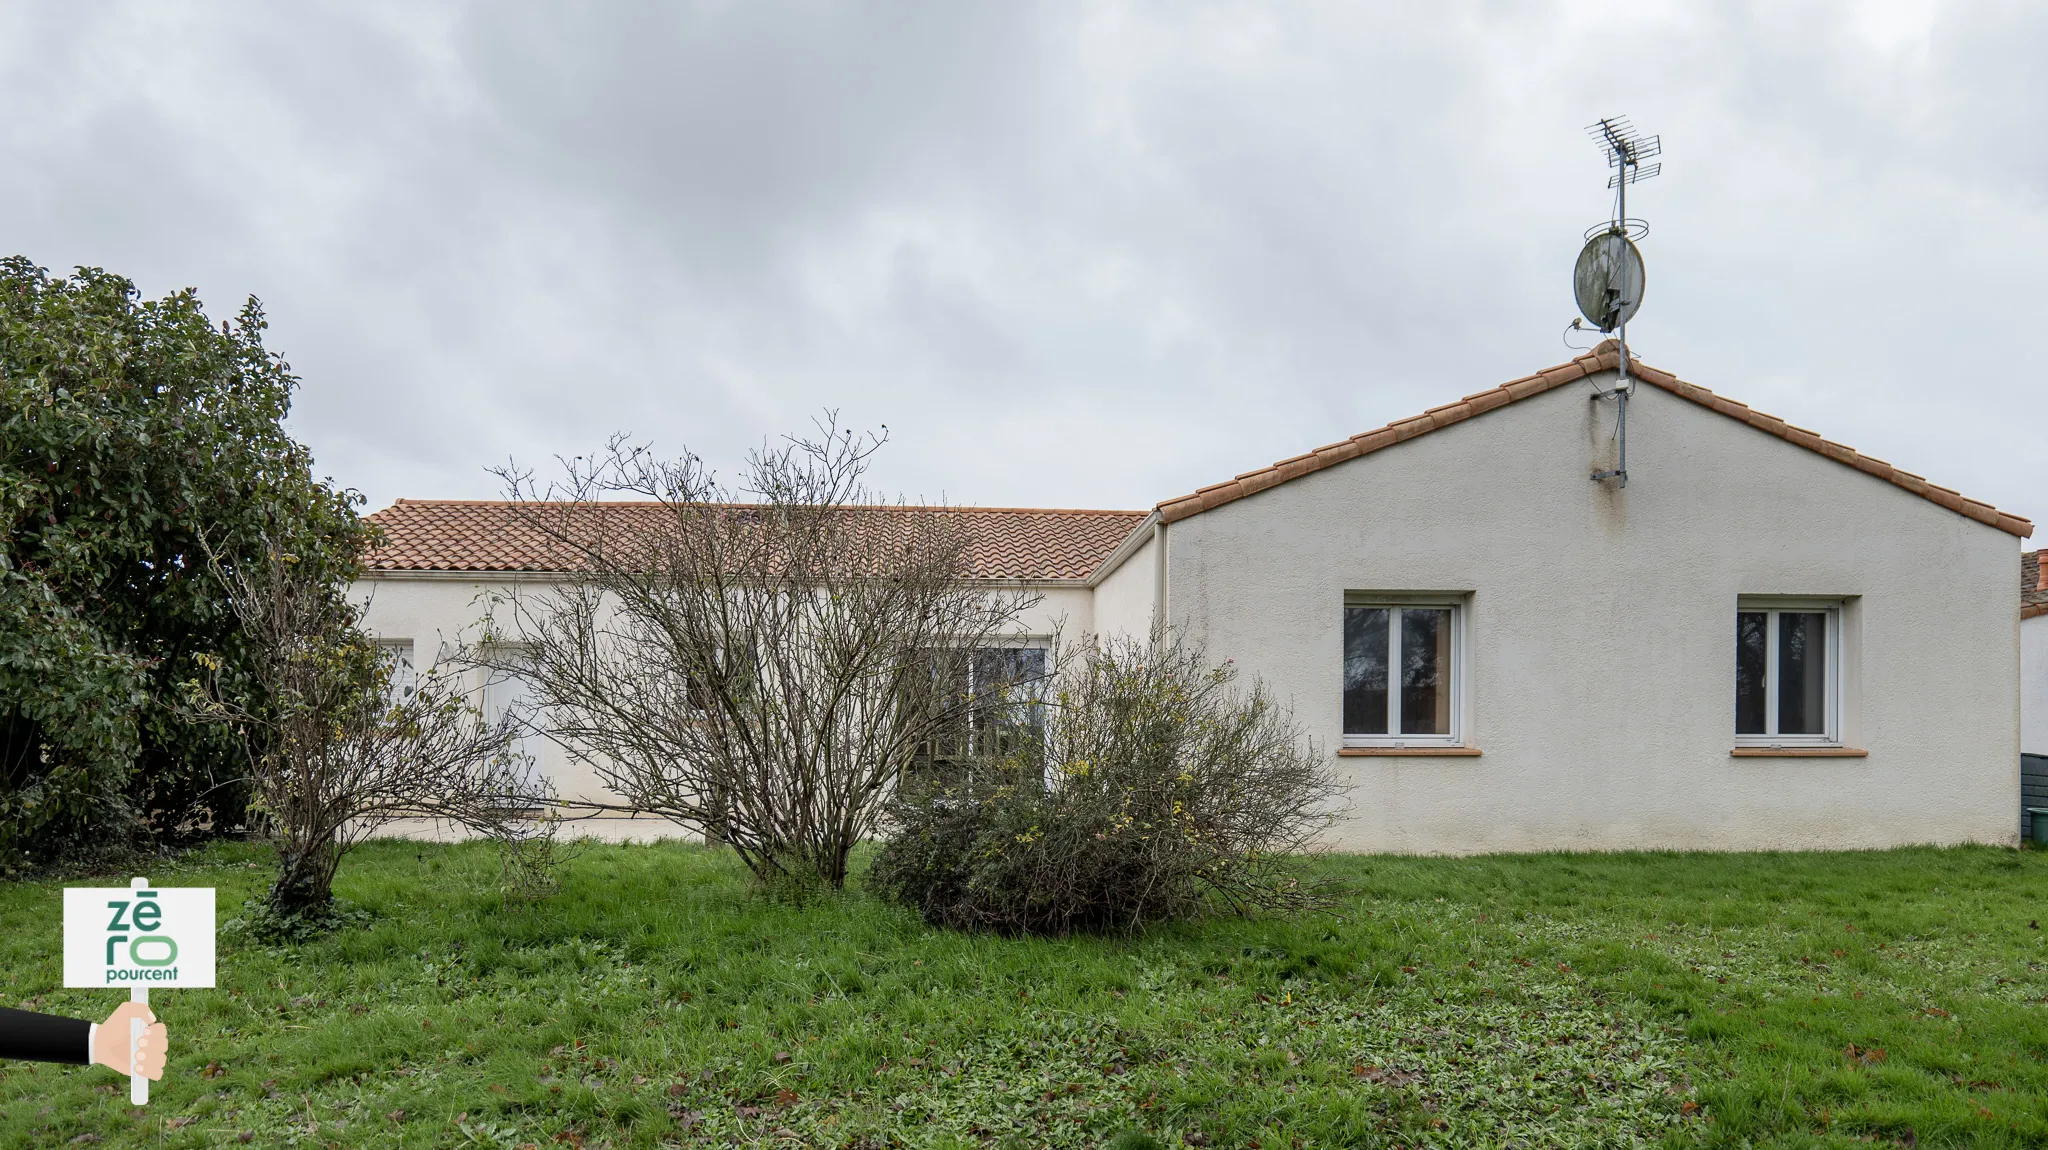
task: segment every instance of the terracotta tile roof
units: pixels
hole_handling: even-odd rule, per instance
[[[549,572],[569,569],[574,559],[514,512],[512,505],[502,501],[400,500],[368,517],[383,531],[384,542],[368,559],[370,571]],[[1085,580],[1148,513],[1138,511],[996,508],[943,508],[940,513],[962,517],[970,537],[969,564],[973,577],[990,579]],[[606,503],[604,511],[632,517],[661,514],[661,505],[649,503]],[[870,509],[885,517],[906,509],[885,507]]]
[[[1619,361],[1615,343],[1608,340],[1586,355],[1423,413],[1201,489],[1189,495],[1161,502],[1156,509],[1166,523],[1174,522],[1325,468],[1482,414],[1493,409],[1614,368]],[[1653,385],[1763,431],[1894,484],[1957,513],[2023,538],[2032,535],[2032,521],[2010,514],[1837,443],[1631,359],[1631,374]]]
[[[2021,618],[2026,619],[2048,614],[2048,584],[2043,584],[2044,574],[2040,561],[2041,551],[2022,552],[2020,585],[2021,605]]]

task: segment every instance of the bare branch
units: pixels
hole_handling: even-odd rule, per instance
[[[397,818],[443,818],[486,833],[502,833],[517,812],[547,799],[525,783],[526,769],[512,754],[510,725],[483,723],[455,675],[438,666],[401,691],[394,688],[383,654],[359,626],[359,609],[290,554],[266,547],[267,559],[256,566],[234,565],[209,556],[251,652],[261,697],[253,703],[224,692],[216,677],[188,684],[188,711],[198,720],[227,724],[238,734],[253,786],[252,810],[280,853],[280,873],[269,895],[271,910],[291,917],[328,906],[334,874],[347,851]],[[201,663],[217,675],[221,661],[202,657]]]
[[[969,540],[957,512],[879,501],[864,477],[886,434],[855,435],[827,413],[811,437],[792,437],[751,453],[738,489],[723,486],[696,455],[666,460],[616,435],[597,456],[563,461],[563,476],[542,490],[510,467],[502,471],[517,528],[540,536],[560,558],[566,581],[549,591],[502,596],[509,636],[521,645],[549,736],[637,811],[659,814],[730,845],[762,879],[843,883],[853,845],[871,835],[900,774],[968,704],[947,690],[942,665],[975,648],[1009,640],[1037,595],[976,585],[969,577]]]

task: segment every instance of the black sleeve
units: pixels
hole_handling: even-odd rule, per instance
[[[92,1061],[89,1040],[92,1024],[88,1021],[0,1007],[0,1059],[19,1059],[89,1066]]]

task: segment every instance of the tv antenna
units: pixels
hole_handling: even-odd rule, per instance
[[[1620,377],[1611,391],[1596,392],[1592,400],[1615,399],[1617,406],[1618,463],[1614,469],[1593,471],[1591,480],[1615,479],[1619,488],[1626,488],[1626,404],[1633,390],[1629,377],[1626,324],[1640,308],[1645,282],[1644,263],[1635,242],[1648,234],[1647,223],[1627,215],[1627,188],[1661,173],[1661,163],[1643,163],[1661,155],[1661,136],[1644,136],[1626,117],[1609,117],[1588,126],[1587,133],[1606,155],[1608,167],[1614,170],[1606,185],[1615,192],[1611,220],[1588,230],[1575,267],[1573,282],[1575,299],[1584,318],[1602,333],[1616,333]]]

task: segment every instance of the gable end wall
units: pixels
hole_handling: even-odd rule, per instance
[[[2018,622],[2013,607],[2014,536],[1655,387],[1639,386],[1629,410],[1629,488],[1588,481],[1593,468],[1612,466],[1614,407],[1582,383],[1549,391],[1172,524],[1168,601],[1175,620],[1206,640],[1209,655],[1265,677],[1323,748],[1340,742],[1341,605],[1346,590],[1468,593],[1468,740],[1484,752],[1477,758],[1339,758],[1353,806],[1335,838],[1343,848],[1434,853],[1540,849],[1880,847],[1912,842],[2013,841],[2018,776]],[[1868,758],[1732,758],[1735,600],[1745,594],[1832,596],[1846,599],[1846,740]]]

